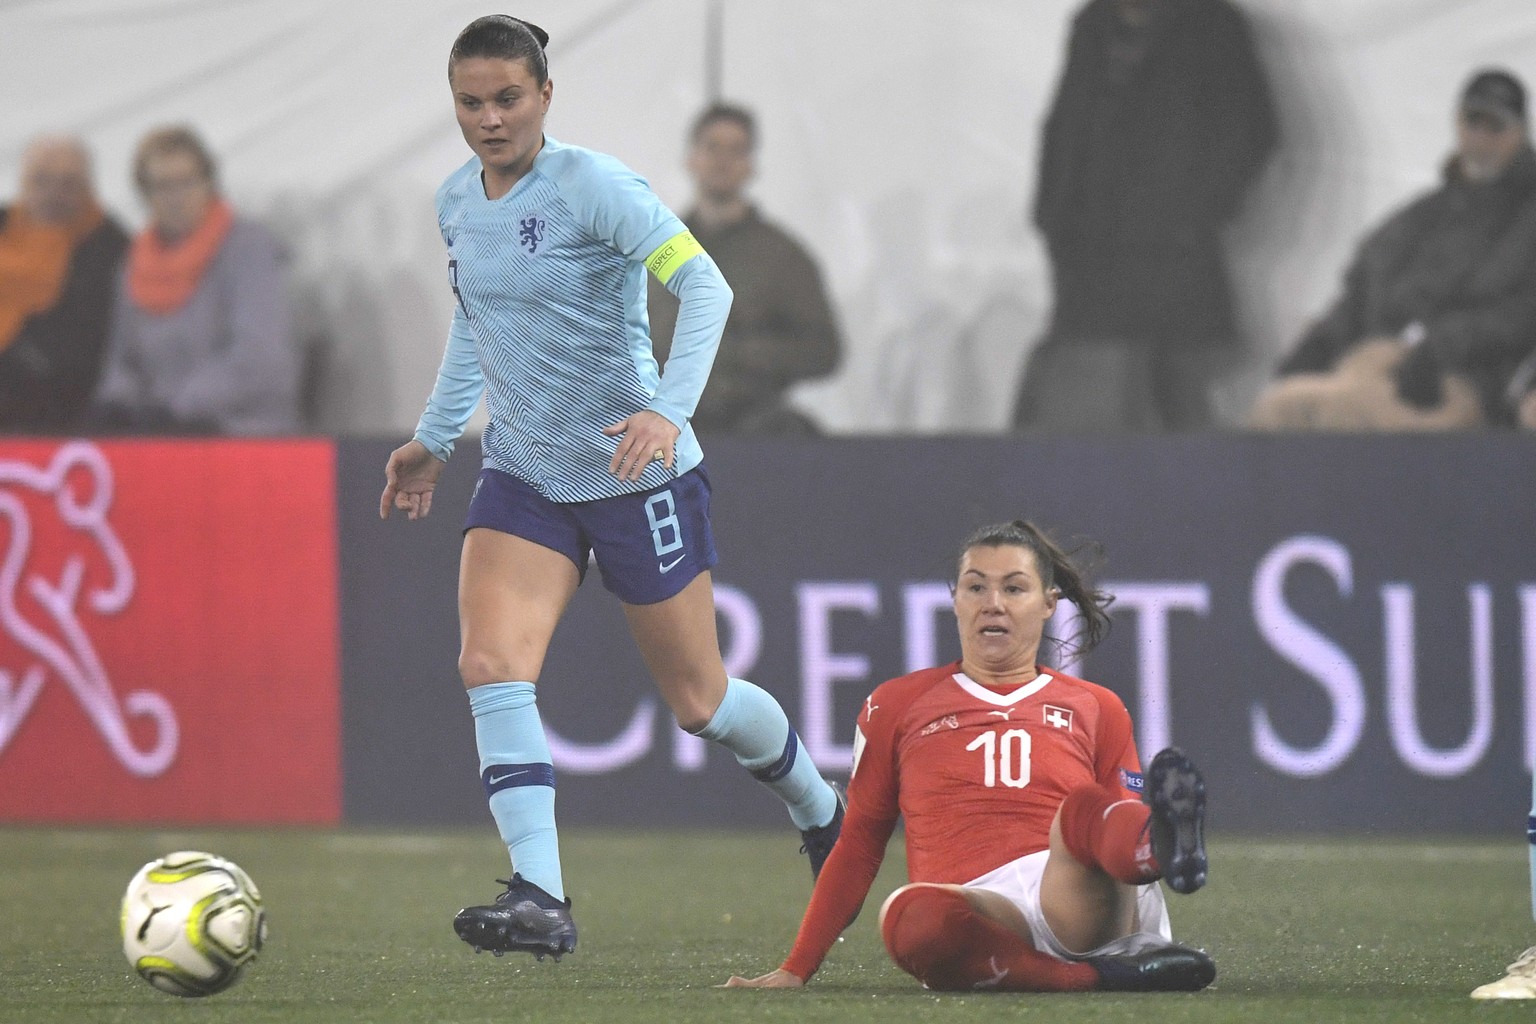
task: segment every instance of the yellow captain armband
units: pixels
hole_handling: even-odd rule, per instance
[[[685,230],[666,241],[647,257],[645,261],[646,267],[663,285],[667,284],[671,277],[689,260],[705,251],[690,231]]]

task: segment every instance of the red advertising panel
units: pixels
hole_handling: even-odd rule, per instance
[[[248,441],[0,441],[0,820],[76,822],[335,822],[340,815],[338,621],[334,444],[316,440]]]

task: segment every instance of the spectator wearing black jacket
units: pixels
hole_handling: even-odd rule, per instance
[[[1458,148],[1446,163],[1441,186],[1405,205],[1365,238],[1346,273],[1341,295],[1277,368],[1281,378],[1260,395],[1250,415],[1253,427],[1271,430],[1446,430],[1508,423],[1513,415],[1506,394],[1516,367],[1536,343],[1536,155],[1530,142],[1524,85],[1506,70],[1492,69],[1477,72],[1464,87],[1456,113]]]
[[[0,431],[36,434],[63,433],[75,430],[95,390],[110,327],[119,265],[128,245],[125,232],[99,205],[94,194],[89,156],[83,144],[74,138],[46,137],[31,142],[23,159],[21,187],[14,204],[0,208]]]
[[[1013,416],[1022,430],[1156,431],[1201,429],[1211,422],[1211,386],[1240,341],[1221,237],[1277,144],[1278,130],[1270,90],[1243,14],[1227,0],[1090,0],[1073,21],[1062,78],[1043,130],[1034,218],[1048,249],[1054,281],[1054,310],[1048,331],[1026,368]]]

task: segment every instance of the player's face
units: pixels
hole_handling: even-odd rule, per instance
[[[688,159],[688,168],[702,194],[715,201],[721,202],[736,199],[754,173],[752,142],[745,128],[734,120],[719,118],[706,125],[700,132],[690,148]]]
[[[528,171],[542,144],[544,119],[552,98],[553,81],[548,79],[540,86],[525,61],[471,56],[454,63],[450,76],[457,120],[466,142],[481,160],[488,178],[509,186]]]
[[[1057,601],[1056,591],[1044,589],[1034,552],[1016,545],[974,546],[963,554],[954,599],[963,658],[967,663],[990,672],[1009,673],[1033,668],[1046,621],[1053,615]]]

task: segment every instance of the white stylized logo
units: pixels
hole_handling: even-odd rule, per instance
[[[976,981],[972,986],[974,990],[982,990],[998,987],[1009,974],[1009,969],[1000,966],[996,957],[994,956],[989,959],[989,968],[992,972],[992,976]]]
[[[0,755],[15,736],[49,677],[56,678],[70,689],[117,759],[135,776],[152,777],[165,773],[176,756],[179,734],[174,710],[161,694],[144,690],[127,693],[120,704],[81,618],[82,614],[119,615],[134,595],[134,569],[107,518],[113,495],[112,467],[96,445],[77,441],[61,446],[45,471],[23,462],[0,461],[0,529],[9,533],[9,543],[0,562],[0,627],[30,660],[19,666],[0,666]],[[80,539],[79,549],[66,557],[55,580],[28,566],[34,543],[34,526],[22,493],[50,498],[60,521]],[[136,745],[128,727],[131,718],[149,718],[155,733],[146,750]],[[105,583],[85,585],[87,555],[104,557],[107,567]]]
[[[925,737],[933,734],[946,727],[954,731],[959,728],[958,715],[951,714],[930,723],[919,733],[919,737]]]

